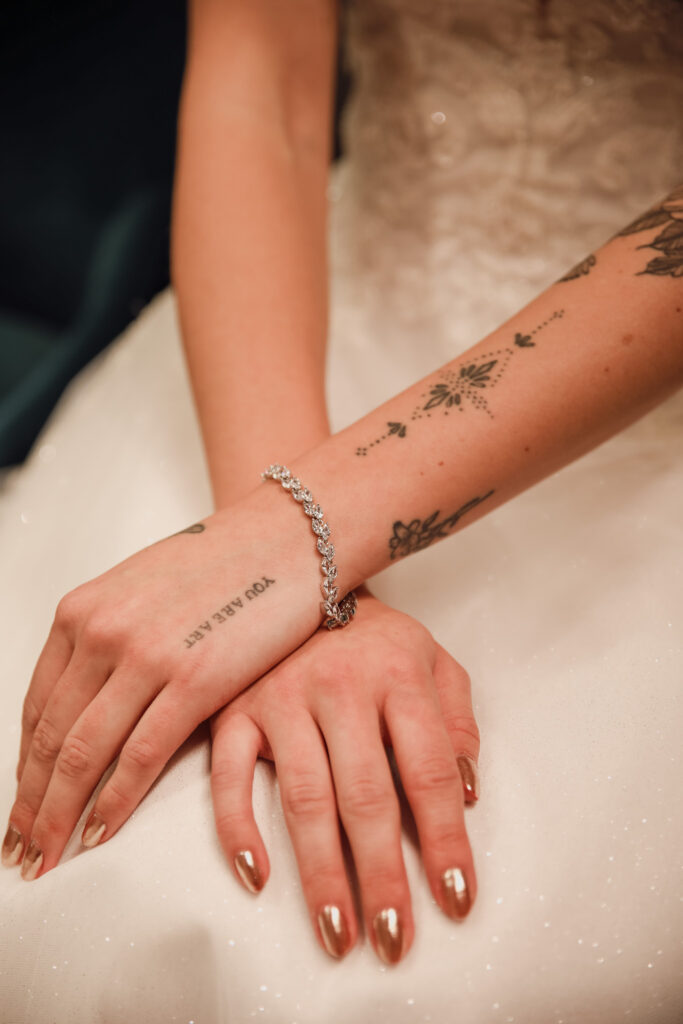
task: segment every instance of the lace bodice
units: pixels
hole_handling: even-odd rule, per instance
[[[334,183],[332,197],[341,206],[334,223],[339,259],[349,261],[371,304],[391,290],[393,307],[401,321],[439,333],[446,356],[473,343],[633,217],[683,180],[683,4],[673,0],[368,0],[351,0],[346,9],[348,52],[355,85],[341,126],[347,158]]]

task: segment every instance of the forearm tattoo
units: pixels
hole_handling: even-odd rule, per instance
[[[564,315],[564,309],[553,311],[548,318],[531,329],[528,333],[516,332],[508,345],[481,355],[474,362],[467,358],[454,367],[440,370],[435,381],[422,395],[419,402],[412,411],[408,422],[395,421],[387,422],[385,431],[366,445],[357,446],[355,455],[363,456],[389,438],[403,439],[407,436],[410,423],[439,414],[461,413],[469,408],[482,411],[491,418],[495,418],[487,399],[487,393],[499,383],[517,351],[535,347],[534,336]]]
[[[473,498],[449,516],[439,520],[439,509],[425,520],[415,519],[406,524],[399,520],[393,523],[393,534],[389,540],[390,558],[394,560],[424,549],[433,543],[449,535],[455,528],[460,519],[468,512],[494,494],[493,489],[482,496]]]
[[[629,235],[660,227],[664,228],[651,241],[638,247],[653,250],[660,254],[649,260],[646,266],[639,274],[679,277],[683,277],[683,185],[677,188],[658,205],[645,212],[634,221],[620,231],[616,237]]]
[[[565,273],[562,277],[558,279],[558,283],[574,280],[582,277],[588,275],[597,262],[595,254],[590,254]]]
[[[217,610],[185,638],[184,642],[185,648],[190,648],[208,636],[215,630],[234,617],[237,613],[245,608],[249,602],[255,599],[267,590],[270,586],[275,584],[276,580],[263,576],[259,581],[252,583],[251,587],[247,588],[239,595]]]

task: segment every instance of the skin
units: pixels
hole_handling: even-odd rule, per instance
[[[223,460],[221,432],[209,460],[220,510],[202,521],[204,531],[169,537],[74,591],[62,601],[26,696],[17,800],[10,815],[13,825],[43,851],[39,874],[55,866],[75,822],[108,764],[119,753],[118,766],[98,796],[94,810],[105,824],[104,842],[121,827],[177,747],[199,722],[220,711],[214,722],[214,793],[219,831],[228,856],[249,842],[264,859],[243,792],[257,752],[272,753],[290,793],[297,792],[297,776],[275,720],[289,710],[297,715],[297,731],[313,757],[311,722],[330,740],[331,759],[316,757],[315,781],[321,822],[311,842],[311,801],[286,799],[285,808],[312,916],[322,897],[309,870],[307,851],[333,865],[325,898],[351,912],[332,836],[338,811],[351,832],[366,919],[379,907],[399,905],[408,949],[413,929],[395,825],[389,842],[368,807],[396,816],[382,758],[385,737],[394,743],[400,771],[425,844],[423,852],[432,888],[444,863],[470,870],[461,805],[451,773],[461,727],[449,728],[449,699],[461,702],[468,722],[472,712],[460,668],[421,633],[414,660],[402,664],[404,618],[364,598],[354,624],[338,636],[318,633],[320,565],[302,510],[272,481],[255,487],[251,460]],[[343,593],[405,554],[444,538],[597,445],[663,400],[683,383],[683,285],[678,275],[648,272],[660,225],[628,232],[600,248],[589,271],[557,283],[472,349],[337,435],[304,445],[285,434],[277,453],[310,486],[330,519]],[[482,367],[496,359],[496,366],[475,375],[485,401],[440,402],[426,409],[441,384],[457,383],[469,366]],[[406,707],[426,709],[416,748],[397,741]],[[200,318],[184,327],[205,353],[216,340],[221,315],[211,313],[203,331]],[[347,799],[332,803],[329,773],[341,793],[352,792],[354,778],[370,778],[365,810]],[[445,792],[453,809],[442,845],[428,824]],[[221,769],[234,731],[244,748],[244,772]],[[254,441],[260,469],[273,457],[278,425]],[[409,773],[424,760],[436,733],[440,732],[440,771]],[[213,400],[200,383],[198,405],[205,435],[211,434]],[[243,608],[221,623],[210,618],[242,594]],[[365,454],[356,453],[386,432],[386,423],[407,424]],[[275,581],[254,601],[243,596],[264,575]],[[349,741],[349,722],[368,739],[364,746]],[[357,702],[350,702],[348,680],[361,678]],[[368,848],[379,867],[368,876],[363,866]],[[676,195],[660,204],[678,220]],[[233,820],[221,810],[224,797],[238,808]],[[330,643],[335,645],[334,670],[327,670]],[[194,294],[198,308],[201,291],[197,274]],[[251,376],[252,387],[263,387],[263,378]],[[366,652],[379,650],[379,667]],[[209,281],[206,308],[214,309]]]
[[[171,250],[172,275],[187,362],[200,422],[216,508],[226,508],[250,492],[273,456],[289,461],[330,436],[325,398],[324,373],[328,311],[327,226],[326,190],[330,160],[339,12],[336,2],[306,0],[290,3],[197,0],[190,4],[190,44],[180,107]],[[367,678],[366,648],[371,637],[378,664],[391,664],[405,653],[385,624],[392,618],[405,629],[407,617],[376,600],[365,587],[363,608],[375,612],[345,636],[342,675],[358,686]],[[235,848],[252,850],[264,879],[269,871],[258,847],[249,843],[254,829],[232,819],[229,832],[222,812],[221,785],[214,783],[217,829],[232,866]],[[310,908],[324,897],[301,853],[305,849],[296,815],[287,817]],[[331,671],[328,647],[316,635],[293,658],[305,657],[308,672],[325,679]],[[275,720],[285,717],[278,669],[271,671],[259,691],[272,704]],[[426,630],[414,623],[426,664],[435,664],[438,647]],[[459,834],[466,834],[462,800],[453,801],[447,820]],[[220,728],[213,731],[214,764],[220,764],[231,741]],[[381,885],[361,884],[365,905],[389,899]],[[395,839],[376,878],[384,878],[401,857]],[[337,834],[335,806],[327,807],[328,848]],[[403,874],[399,898],[408,922],[410,901]],[[451,660],[450,675],[457,678],[462,669],[449,653],[440,651],[440,662]],[[370,742],[377,762],[385,756],[381,739],[375,734]],[[415,676],[421,687],[431,692],[436,680],[423,672]],[[346,908],[350,936],[357,931],[353,908]],[[346,877],[331,888],[347,892]],[[476,886],[473,868],[469,872],[472,893]],[[469,846],[462,857],[471,866]],[[281,667],[289,676],[291,659]]]

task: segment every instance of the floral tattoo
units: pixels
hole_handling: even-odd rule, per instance
[[[439,510],[435,511],[426,520],[414,519],[408,525],[399,520],[393,524],[393,533],[389,540],[390,556],[392,560],[420,551],[453,532],[459,520],[468,512],[491,496],[495,492],[492,490],[482,496],[473,498],[449,516],[439,520]]]
[[[649,260],[646,267],[638,273],[662,276],[683,277],[683,185],[677,188],[662,202],[644,213],[618,233],[616,237],[630,235],[655,228],[664,227],[653,240],[638,247],[654,250],[660,254]]]
[[[553,321],[563,317],[565,311],[561,309],[552,313],[548,318],[531,329],[528,334],[516,332],[509,346],[483,354],[474,361],[465,361],[454,368],[440,370],[436,380],[423,395],[419,403],[413,410],[409,418],[411,423],[438,413],[464,412],[468,407],[485,412],[489,417],[494,418],[487,399],[487,394],[501,379],[511,360],[518,350],[532,348],[537,344],[532,338]],[[404,440],[408,432],[408,423],[392,421],[387,423],[385,432],[367,444],[356,448],[356,456],[366,456],[370,450],[391,437]]]

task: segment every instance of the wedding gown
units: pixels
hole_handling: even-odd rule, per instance
[[[675,816],[680,768],[683,583],[681,561],[683,396],[679,394],[611,441],[438,546],[397,564],[374,581],[377,594],[420,619],[470,672],[482,738],[480,802],[466,815],[479,878],[479,897],[466,923],[454,925],[434,905],[411,837],[403,839],[417,926],[415,946],[398,969],[384,968],[365,941],[339,964],[321,952],[311,931],[270,765],[258,763],[254,791],[256,813],[272,861],[272,878],[258,899],[242,891],[225,863],[213,827],[206,732],[186,743],[130,821],[111,842],[83,854],[73,839],[59,867],[34,883],[22,883],[16,870],[0,872],[0,1019],[6,1024],[162,1022],[328,1022],[608,1024],[625,1021],[672,1024],[683,1017],[680,969],[682,924],[675,863],[683,835]],[[328,397],[336,430],[477,341],[679,181],[683,172],[683,8],[673,0],[551,0],[353,0],[345,24],[355,85],[343,126],[346,156],[332,173],[329,187],[331,291]],[[59,596],[133,551],[194,521],[210,510],[209,487],[180,346],[171,290],[152,302],[120,339],[74,381],[24,466],[5,479],[2,496],[3,650],[0,780],[3,807],[11,807],[21,701]]]

